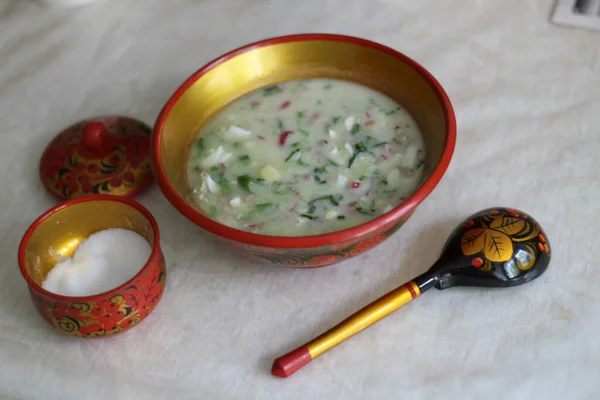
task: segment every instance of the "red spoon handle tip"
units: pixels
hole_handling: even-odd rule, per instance
[[[286,378],[313,360],[308,349],[305,345],[276,359],[273,364],[272,370],[272,374],[277,377]]]

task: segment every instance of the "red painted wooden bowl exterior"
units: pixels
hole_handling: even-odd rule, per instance
[[[317,267],[329,265],[359,254],[382,242],[400,227],[437,185],[448,167],[453,153],[456,139],[456,121],[451,103],[443,88],[427,70],[413,60],[391,48],[363,39],[341,35],[321,34],[304,34],[278,37],[250,44],[223,55],[203,67],[182,84],[168,101],[161,112],[156,122],[151,142],[153,157],[153,170],[159,186],[165,196],[180,213],[199,226],[212,233],[244,255],[258,261],[296,267]],[[444,114],[445,126],[443,149],[441,156],[426,180],[412,196],[389,212],[360,225],[337,232],[313,236],[291,237],[268,236],[239,230],[229,227],[207,217],[186,201],[181,189],[181,183],[174,184],[165,165],[163,144],[166,126],[170,116],[179,101],[191,90],[198,90],[193,86],[207,74],[239,56],[271,46],[304,42],[324,42],[339,44],[351,44],[386,54],[407,66],[425,80],[431,90],[435,93],[436,101]],[[181,133],[173,131],[173,135]]]

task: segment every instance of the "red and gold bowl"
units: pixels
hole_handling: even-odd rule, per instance
[[[51,209],[39,217],[27,230],[21,242],[18,253],[18,259],[20,270],[28,285],[31,298],[37,310],[44,320],[61,332],[80,337],[105,337],[120,333],[135,326],[147,317],[157,305],[163,293],[166,279],[166,266],[160,246],[159,231],[157,223],[149,211],[141,205],[131,199],[109,195],[93,195],[79,198],[65,202]],[[152,247],[152,252],[147,262],[133,278],[112,290],[91,296],[73,297],[56,294],[43,289],[42,284],[49,271],[57,264],[58,260],[71,255],[80,242],[95,232],[110,228],[123,228],[133,230],[145,237]]]
[[[228,53],[204,66],[187,80],[168,101],[158,117],[152,137],[153,167],[159,185],[166,198],[186,217],[199,226],[211,232],[250,258],[286,266],[307,267],[325,266],[359,254],[383,241],[399,228],[435,187],[447,169],[454,149],[456,134],[456,121],[451,104],[444,90],[428,71],[405,55],[383,45],[359,38],[325,34],[306,34],[273,38],[248,45]],[[416,120],[424,135],[426,150],[425,178],[416,192],[404,202],[389,212],[363,224],[337,232],[312,236],[290,237],[267,236],[238,230],[224,225],[207,217],[195,207],[186,183],[186,165],[188,152],[199,129],[230,102],[260,87],[285,81],[310,78],[330,78],[351,81],[373,88],[391,97],[407,108]]]

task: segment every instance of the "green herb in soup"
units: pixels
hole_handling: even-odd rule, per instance
[[[188,160],[187,180],[197,205],[207,216],[234,228],[269,235],[294,236],[313,235],[337,231],[358,225],[389,211],[414,192],[422,179],[425,160],[422,136],[416,123],[404,108],[386,96],[367,87],[344,81],[316,79],[287,82],[262,88],[231,103],[203,128],[191,149]]]

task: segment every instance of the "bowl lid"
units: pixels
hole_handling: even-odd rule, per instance
[[[74,198],[91,194],[108,194],[133,197],[147,188],[153,179],[151,170],[149,150],[151,127],[137,120],[122,116],[104,116],[82,121],[71,126],[57,135],[46,148],[41,159],[39,169],[41,179],[46,188],[53,194],[62,199]]]

